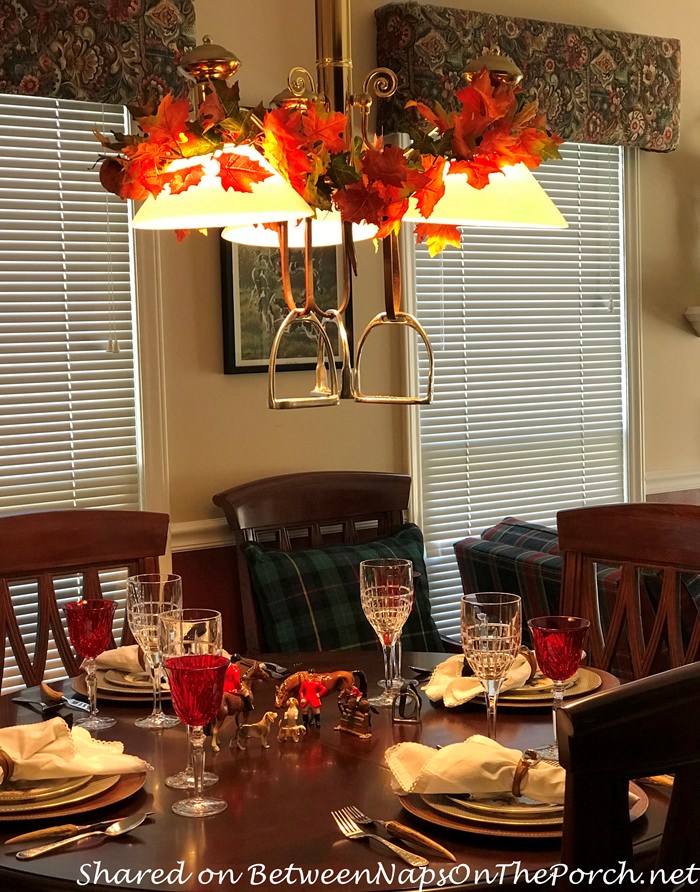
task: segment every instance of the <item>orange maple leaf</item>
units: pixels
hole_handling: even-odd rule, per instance
[[[461,235],[458,226],[438,224],[420,223],[415,226],[416,242],[418,244],[425,242],[431,258],[442,252],[447,245],[451,245],[455,247],[459,248],[461,243]]]
[[[303,141],[301,114],[297,111],[291,111],[281,108],[266,113],[263,124],[264,131],[261,146],[263,154],[279,173],[287,179],[296,191],[303,195],[306,189],[306,181],[314,166],[312,160],[300,145]]]
[[[340,112],[327,111],[323,103],[310,103],[305,113],[301,117],[301,123],[308,147],[312,148],[320,144],[324,150],[330,153],[340,153],[346,149],[346,140],[347,116]]]
[[[163,183],[169,185],[170,194],[180,194],[193,186],[198,185],[205,173],[205,168],[201,165],[197,165],[192,167],[181,170],[165,172],[162,176]]]
[[[515,92],[509,84],[502,83],[494,87],[487,69],[483,68],[480,72],[473,76],[469,85],[456,93],[456,97],[465,110],[469,110],[476,115],[485,117],[489,123],[500,120],[515,108],[516,102]]]
[[[422,182],[413,194],[420,214],[427,219],[432,213],[437,203],[443,196],[445,191],[444,172],[446,161],[445,157],[422,156],[421,160],[423,165]]]
[[[182,141],[181,136],[187,129],[186,123],[190,112],[190,105],[187,99],[174,99],[172,94],[166,94],[161,101],[155,115],[143,117],[137,120],[141,128],[148,136],[150,141],[157,143],[170,143],[176,145]]]
[[[500,170],[497,160],[493,156],[477,155],[473,160],[467,161],[463,160],[450,162],[450,174],[464,174],[470,186],[476,189],[482,189],[489,184],[489,175]]]
[[[451,129],[454,125],[454,114],[448,113],[444,110],[440,104],[436,103],[435,110],[424,103],[413,100],[409,100],[405,105],[405,108],[415,107],[420,115],[435,126],[441,134]]]
[[[362,169],[370,181],[379,181],[382,185],[405,189],[408,173],[406,159],[402,150],[397,146],[387,146],[380,150],[369,149],[362,158]]]
[[[255,160],[239,154],[226,152],[219,156],[219,175],[223,188],[241,192],[252,192],[253,185],[261,182],[271,176],[270,172],[264,168]]]
[[[226,116],[226,111],[216,91],[212,90],[206,94],[204,101],[199,105],[198,117],[202,124],[202,131],[205,132],[222,121]]]

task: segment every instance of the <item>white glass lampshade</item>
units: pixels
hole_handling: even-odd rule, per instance
[[[342,244],[342,224],[340,212],[334,211],[317,211],[317,215],[312,221],[312,246],[318,247]],[[279,247],[277,232],[258,226],[235,226],[226,227],[222,233],[222,238],[235,243],[260,247]],[[304,248],[305,228],[303,219],[289,225],[288,240],[290,248]],[[354,243],[374,238],[377,232],[377,227],[369,224],[353,224],[352,230]]]
[[[170,170],[185,169],[202,163],[207,171],[199,183],[183,192],[174,195],[165,190],[155,198],[149,197],[142,204],[133,219],[133,228],[156,230],[224,228],[237,221],[243,225],[263,222],[296,221],[314,213],[310,207],[292,187],[253,147],[245,145],[222,149],[226,153],[233,153],[253,159],[271,174],[267,179],[254,185],[251,193],[224,189],[218,176],[218,153],[179,160],[171,165]]]
[[[464,174],[450,174],[447,164],[445,176],[445,194],[437,203],[433,212],[427,220],[420,213],[413,198],[403,220],[414,223],[421,222],[486,226],[512,226],[532,228],[548,227],[567,228],[568,224],[551,199],[526,166],[520,162],[489,175],[489,184],[481,190],[469,185]]]

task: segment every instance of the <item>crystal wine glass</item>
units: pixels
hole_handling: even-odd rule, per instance
[[[484,689],[487,707],[487,736],[495,741],[497,698],[504,679],[518,653],[521,642],[521,599],[518,595],[506,593],[480,592],[462,596],[461,604],[461,630],[462,644],[466,659]]]
[[[173,574],[148,573],[129,577],[127,581],[126,609],[128,622],[132,633],[143,653],[147,667],[151,675],[153,687],[153,707],[150,715],[136,720],[134,724],[139,728],[155,729],[170,728],[180,723],[176,716],[166,715],[162,708],[162,662],[159,648],[158,619],[160,613],[176,610],[182,608],[182,586],[181,577]]]
[[[569,616],[543,616],[528,620],[539,669],[542,674],[553,681],[553,714],[554,742],[537,750],[543,757],[550,759],[558,759],[558,748],[556,740],[556,721],[557,711],[562,704],[566,683],[578,671],[590,622],[584,618]]]
[[[395,694],[393,683],[399,674],[397,662],[397,644],[403,627],[413,606],[413,566],[410,560],[388,558],[362,561],[360,565],[360,592],[363,612],[379,638],[384,658],[384,677],[382,694],[370,699],[371,704],[377,706],[392,706]]]
[[[228,807],[224,800],[203,796],[204,745],[205,739],[204,726],[214,719],[221,705],[225,674],[230,662],[222,653],[222,628],[221,615],[218,611],[196,608],[188,608],[159,615],[159,629],[161,652],[169,680],[173,706],[180,719],[188,725],[188,741],[191,747],[194,784],[190,797],[175,803],[171,808],[175,813],[184,816],[201,817],[219,813]]]
[[[83,657],[89,701],[90,711],[87,717],[75,720],[75,724],[83,727],[90,731],[102,730],[113,726],[117,722],[114,718],[98,715],[97,701],[97,682],[95,658],[107,649],[111,643],[113,621],[115,610],[115,602],[111,600],[95,599],[82,599],[65,605],[68,633],[72,644],[79,656]]]

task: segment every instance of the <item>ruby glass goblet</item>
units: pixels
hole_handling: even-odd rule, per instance
[[[102,730],[113,726],[117,722],[114,718],[98,715],[97,701],[97,682],[95,658],[109,648],[112,637],[112,629],[115,610],[115,602],[110,600],[96,599],[82,599],[65,605],[65,609],[69,638],[78,655],[84,659],[83,666],[85,671],[90,710],[88,717],[76,720],[75,724],[92,731]]]

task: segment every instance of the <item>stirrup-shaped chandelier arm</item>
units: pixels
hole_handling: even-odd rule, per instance
[[[383,240],[384,262],[385,312],[379,314],[370,321],[362,334],[358,344],[354,374],[354,399],[358,402],[412,404],[427,404],[432,401],[434,385],[434,354],[427,333],[420,323],[413,315],[401,311],[402,288],[398,237],[396,233],[392,233]],[[371,332],[377,328],[385,325],[402,325],[415,331],[426,348],[429,364],[427,388],[424,396],[416,395],[399,396],[395,395],[367,395],[362,392],[361,383],[361,361],[363,349]]]
[[[313,312],[305,313],[299,307],[289,313],[278,329],[273,342],[270,357],[268,375],[268,404],[271,409],[285,409],[319,407],[337,405],[340,397],[338,387],[338,382],[332,345],[321,321]],[[325,360],[328,366],[330,382],[327,392],[306,397],[277,398],[277,362],[280,345],[283,337],[289,328],[296,324],[310,324],[316,330],[319,340],[319,350],[325,353]]]

